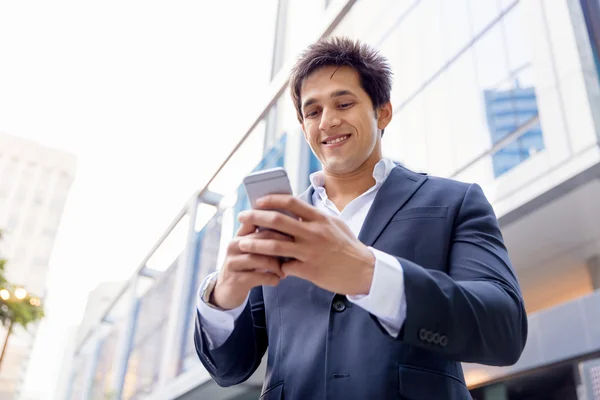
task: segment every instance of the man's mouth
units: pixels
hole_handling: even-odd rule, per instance
[[[330,138],[322,142],[323,144],[328,145],[336,144],[342,142],[346,140],[350,137],[350,134],[346,134],[344,135],[337,135]]]

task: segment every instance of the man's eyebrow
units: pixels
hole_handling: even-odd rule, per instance
[[[354,93],[348,90],[340,90],[333,92],[330,96],[331,98],[342,97],[340,96],[350,95],[354,96]],[[313,98],[309,98],[303,103],[302,108],[303,109],[315,103],[317,100]]]
[[[353,95],[354,97],[354,93],[348,90],[340,90],[333,92],[330,97],[332,98],[339,97],[346,95]]]

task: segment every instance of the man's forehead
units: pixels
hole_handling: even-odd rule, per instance
[[[353,68],[345,66],[340,67],[333,66],[329,67],[324,67],[314,72],[307,77],[302,84],[300,92],[303,98],[308,92],[314,93],[331,92],[348,89],[356,93],[356,87],[360,85],[358,74]]]
[[[358,77],[358,72],[351,67],[347,66],[326,66],[318,69],[309,74],[304,81],[304,85],[312,81],[321,80],[329,80],[334,82],[345,81],[351,82],[353,83],[357,81]]]

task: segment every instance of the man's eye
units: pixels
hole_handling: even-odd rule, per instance
[[[340,104],[339,107],[342,108],[347,108],[351,106],[352,106],[353,103],[342,103],[344,104]]]
[[[316,111],[311,111],[307,113],[306,113],[305,117],[308,118],[316,116],[319,113]]]

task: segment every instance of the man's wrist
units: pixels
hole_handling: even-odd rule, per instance
[[[224,311],[224,309],[218,306],[214,300],[214,294],[216,286],[218,279],[218,273],[213,273],[205,283],[204,286],[201,290],[201,298],[204,303],[208,306],[217,310]]]
[[[220,310],[227,311],[235,309],[239,307],[243,304],[248,296],[248,291],[241,297],[239,288],[235,289],[223,284],[222,280],[216,279],[212,292],[208,294],[208,302],[209,306]]]
[[[364,249],[364,254],[359,282],[359,287],[357,293],[354,295],[368,295],[370,291],[372,285],[374,274],[376,259],[375,255],[373,253],[369,248],[365,246]]]

